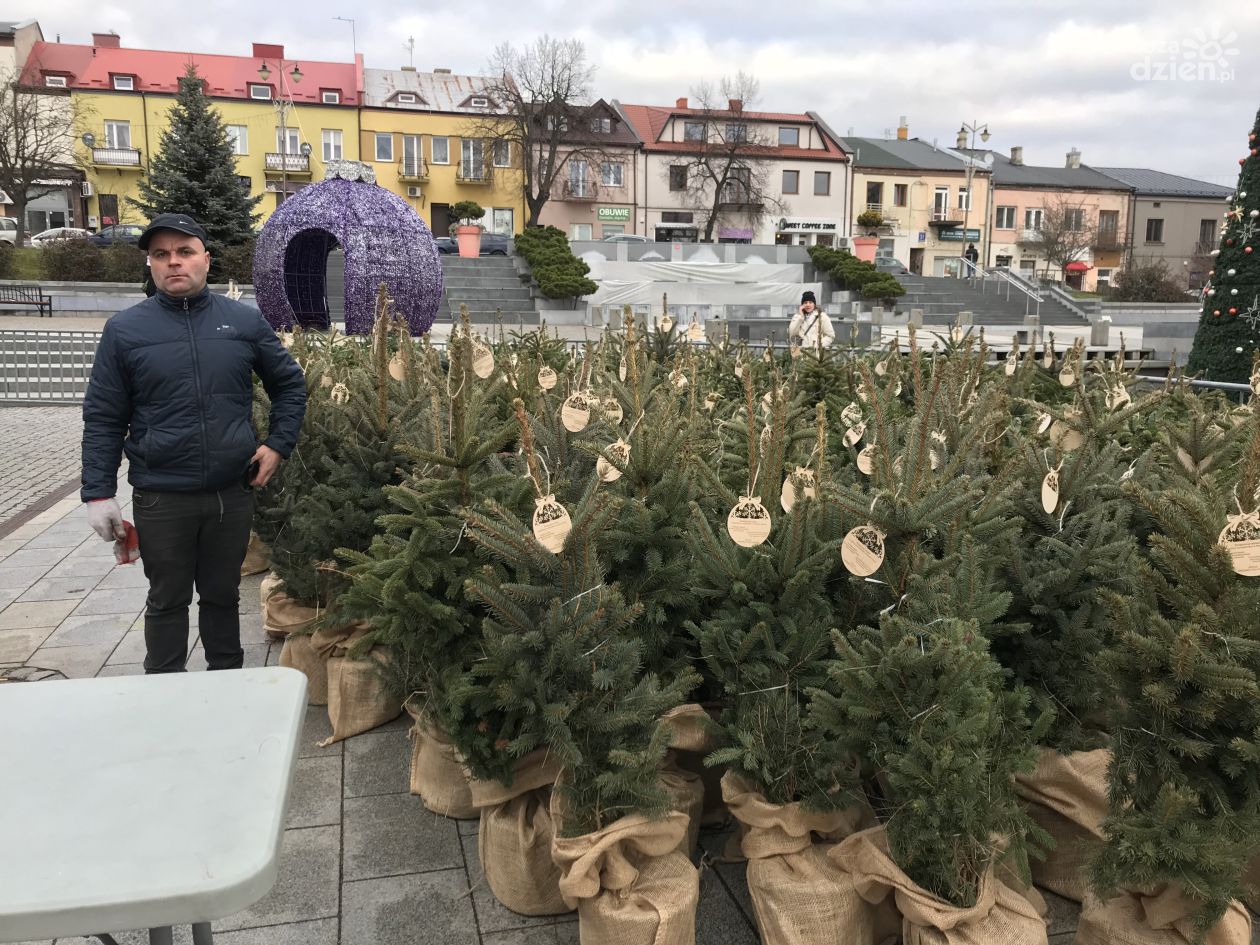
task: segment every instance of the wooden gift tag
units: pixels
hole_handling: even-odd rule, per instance
[[[349,388],[343,383],[338,383],[332,387],[330,395],[331,402],[341,405],[346,404],[350,398]]]
[[[320,379],[320,383],[321,387],[328,388],[332,387],[334,383],[332,379],[328,374],[323,374]]]
[[[885,549],[884,544],[885,535],[871,524],[855,527],[845,536],[841,548],[842,563],[855,576],[866,577],[878,571],[884,560]]]
[[[938,470],[942,462],[942,453],[947,443],[945,435],[939,431],[933,431],[929,433],[929,458],[930,468],[934,471]]]
[[[489,378],[494,370],[494,358],[491,349],[481,341],[473,340],[473,370],[477,377],[484,379]]]
[[[859,404],[851,402],[842,410],[841,417],[842,422],[847,426],[852,427],[862,420],[862,410]]]
[[[556,387],[558,380],[558,376],[556,371],[549,366],[545,365],[539,369],[537,377],[538,384],[542,390],[549,391]]]
[[[761,401],[762,410],[768,415],[771,412],[773,404],[773,391],[768,391],[763,397]]]
[[[564,427],[571,433],[581,432],[589,424],[590,414],[589,403],[585,394],[581,392],[575,392],[564,401],[561,410],[561,417]]]
[[[1245,576],[1260,576],[1260,512],[1253,512],[1246,515],[1232,515],[1227,518],[1227,524],[1218,538],[1218,543],[1230,553],[1233,568],[1236,573]]]
[[[554,554],[562,552],[565,541],[572,528],[572,523],[568,512],[555,498],[554,494],[535,498],[536,507],[533,517],[533,533],[541,545]]]
[[[741,496],[739,501],[729,514],[727,522],[728,535],[741,547],[756,547],[766,540],[771,530],[771,522],[769,514],[758,497]]]
[[[1044,511],[1048,514],[1053,514],[1058,506],[1060,495],[1060,479],[1059,468],[1048,471],[1042,482],[1041,491],[1041,503]]]
[[[687,334],[688,340],[694,343],[704,340],[704,333],[703,329],[699,323],[694,322],[688,327]]]
[[[706,395],[704,403],[704,408],[708,411],[712,411],[715,409],[719,399],[719,395],[715,392],[711,392]]]
[[[620,361],[618,371],[619,380],[624,383],[626,381],[628,370],[627,359],[623,356]]]
[[[1044,434],[1050,427],[1053,422],[1053,418],[1048,414],[1037,414],[1037,420],[1036,433],[1039,435]]]
[[[1112,387],[1107,390],[1105,401],[1107,408],[1114,411],[1120,410],[1131,402],[1131,397],[1126,387],[1122,386]]]
[[[1005,362],[1005,372],[1006,376],[1013,376],[1018,366],[1018,347],[1013,347],[1006,357]]]
[[[1081,447],[1085,439],[1083,434],[1068,423],[1056,420],[1051,427],[1049,433],[1051,439],[1062,452],[1071,452]],[[1068,416],[1075,416],[1075,411],[1069,411]]]
[[[744,368],[743,361],[737,361],[734,366],[734,374],[737,379],[742,379]]]
[[[689,381],[684,372],[680,369],[676,369],[670,373],[670,379],[675,387],[680,390],[687,388],[689,385]]]
[[[666,314],[658,321],[658,330],[663,333],[668,334],[672,331],[675,323],[672,317]]]
[[[852,447],[861,441],[866,429],[866,424],[860,421],[857,425],[847,430],[843,438],[843,442],[846,447]]]
[[[1064,365],[1060,371],[1058,377],[1059,383],[1065,388],[1073,386],[1076,380],[1076,374],[1070,361],[1065,360]]]
[[[887,359],[877,362],[874,368],[874,372],[876,376],[881,377],[885,376],[888,364]]]
[[[868,476],[873,474],[875,451],[876,447],[874,443],[868,443],[859,453],[857,457],[856,464],[860,472]]]
[[[405,363],[400,354],[394,354],[388,364],[388,372],[392,378],[398,381],[404,381],[406,377]]]
[[[802,497],[811,499],[816,497],[814,471],[807,467],[797,466],[794,472],[785,478],[781,492],[781,506],[785,512],[791,512],[796,501],[798,487]]]
[[[611,395],[603,399],[602,404],[602,410],[606,419],[609,423],[614,425],[620,423],[624,416],[624,411],[620,403],[616,397]]]
[[[608,460],[605,456],[601,455],[597,460],[596,469],[597,474],[601,481],[611,483],[622,477],[623,471]],[[630,445],[622,439],[618,439],[615,443],[611,444],[605,448],[605,452],[618,458],[623,466],[628,463],[630,451]]]

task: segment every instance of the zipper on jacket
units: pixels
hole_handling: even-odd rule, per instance
[[[207,459],[208,441],[206,429],[202,387],[200,377],[198,356],[192,326],[188,299],[184,298],[182,305],[190,347],[196,392],[198,416],[200,426],[202,446],[201,453],[201,488],[205,490],[207,479]]]

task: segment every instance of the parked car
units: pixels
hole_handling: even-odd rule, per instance
[[[492,255],[499,256],[508,256],[509,242],[509,237],[499,234],[484,231],[481,235],[480,256]],[[459,251],[457,240],[451,237],[435,237],[434,241],[440,255],[457,255]]]
[[[641,243],[652,242],[647,237],[638,234],[624,233],[619,233],[603,238],[603,242],[632,242]]]
[[[905,274],[909,274],[909,270],[905,265],[895,258],[891,256],[876,256],[874,260],[874,264],[878,271],[891,273],[895,275]]]
[[[458,246],[454,238],[448,237],[435,237],[434,242],[440,255],[453,255],[458,254]]]
[[[145,228],[138,225],[122,224],[106,226],[90,237],[93,243],[99,246],[106,246],[118,243],[136,244]]]
[[[30,237],[31,246],[40,247],[56,242],[89,238],[91,235],[89,231],[85,229],[69,227],[56,227],[41,232]]]
[[[17,229],[17,223],[15,219],[10,217],[0,217],[0,242],[6,242],[12,245],[16,245]]]

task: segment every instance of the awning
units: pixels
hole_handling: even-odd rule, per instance
[[[1086,272],[1092,268],[1089,264],[1079,261],[1074,261],[1069,263],[1064,267],[1066,272]]]

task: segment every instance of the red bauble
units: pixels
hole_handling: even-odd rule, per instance
[[[1233,246],[1234,242],[1235,241],[1231,238],[1226,240],[1226,245],[1229,246]]]
[[[1222,312],[1218,309],[1213,311],[1213,315],[1216,317],[1220,317],[1221,313]]]
[[[1245,165],[1246,158],[1241,158],[1237,160],[1240,165]]]
[[[1250,254],[1254,251],[1252,247],[1248,245],[1249,246],[1245,246],[1243,250],[1245,254]]]
[[[1252,132],[1254,133],[1249,134],[1249,141],[1255,141],[1257,136],[1256,133]]]
[[[1228,311],[1231,316],[1236,315],[1237,313],[1237,308],[1233,307],[1231,307]]]
[[[1249,153],[1253,156],[1257,156],[1255,155],[1260,154],[1260,149],[1253,148]]]

